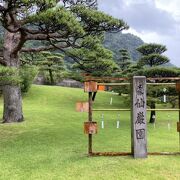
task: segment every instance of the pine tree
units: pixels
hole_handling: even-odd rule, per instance
[[[139,60],[139,64],[144,65],[142,66],[147,65],[151,67],[156,66],[157,66],[168,63],[169,61],[169,59],[165,56],[161,54],[163,53],[167,50],[166,46],[159,44],[151,43],[149,44],[145,44],[137,48],[138,51],[142,54],[142,58]]]
[[[122,49],[118,51],[120,52],[120,58],[118,62],[118,64],[120,68],[122,71],[127,70],[130,65],[132,62],[131,63],[131,58],[129,53],[126,49]]]
[[[5,0],[0,5],[0,21],[5,29],[3,51],[3,58],[0,63],[9,67],[16,67],[18,70],[20,66],[20,60],[19,58],[20,52],[37,52],[58,49],[65,53],[72,47],[75,48],[80,48],[81,41],[87,36],[94,35],[98,35],[105,31],[117,32],[128,28],[127,24],[123,20],[115,19],[110,16],[96,10],[88,7],[89,5],[87,1],[83,1],[83,3],[79,3],[79,0],[70,2],[63,0],[63,6],[56,0],[9,0]],[[22,102],[22,98],[19,85],[3,86],[4,101],[3,122],[18,122],[23,121]],[[41,47],[25,47],[26,42],[33,41],[46,41]]]
[[[49,74],[50,84],[53,85],[55,84],[55,80],[54,75],[55,77],[55,73],[62,72],[64,69],[63,57],[62,54],[57,53],[45,52],[40,53],[42,54],[42,58],[37,61],[36,60],[36,65],[38,65],[39,66],[41,71],[47,71]]]

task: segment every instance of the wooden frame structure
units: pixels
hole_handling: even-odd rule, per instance
[[[132,155],[132,152],[93,152],[92,144],[93,136],[94,133],[88,133],[87,130],[85,130],[91,127],[87,127],[89,122],[89,125],[91,125],[91,123],[95,123],[97,122],[93,122],[92,115],[93,115],[93,111],[131,111],[131,109],[93,109],[92,107],[92,103],[95,99],[97,91],[98,91],[98,86],[113,86],[130,85],[130,83],[101,83],[103,82],[97,83],[99,81],[119,81],[130,80],[126,78],[98,78],[86,77],[85,87],[84,88],[85,92],[88,92],[88,101],[89,105],[88,118],[88,123],[86,122],[85,121],[86,127],[84,127],[84,131],[87,135],[88,134],[88,155],[91,156],[123,156]],[[177,130],[179,133],[179,149],[180,147],[180,77],[168,77],[164,78],[148,78],[146,79],[150,81],[159,80],[173,80],[177,82],[173,83],[147,83],[147,85],[168,85],[172,86],[172,85],[176,86],[176,89],[178,93],[179,97],[179,109],[147,109],[147,111],[178,111],[179,113],[179,120],[177,123]],[[180,155],[180,152],[151,152],[147,154],[150,155]],[[96,125],[94,130],[91,131],[98,133],[97,132],[97,125]],[[92,87],[88,87],[86,86],[91,86],[92,84]]]

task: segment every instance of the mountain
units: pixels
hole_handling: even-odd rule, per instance
[[[133,61],[137,61],[140,57],[140,53],[136,50],[136,48],[145,43],[138,37],[134,35],[129,33],[125,34],[119,32],[117,33],[106,33],[105,35],[104,42],[104,46],[109,49],[114,53],[114,58],[117,60],[120,56],[119,50],[122,49],[127,49],[130,54]]]
[[[114,59],[116,60],[120,58],[120,55],[119,50],[122,49],[127,49],[130,54],[133,61],[138,61],[141,56],[139,52],[135,49],[143,44],[144,44],[143,39],[142,41],[139,37],[129,33],[125,34],[121,33],[123,32],[120,32],[116,33],[106,33],[105,36],[104,41],[104,45],[106,48],[111,50],[114,54]],[[168,63],[164,65],[161,66],[170,67],[174,67],[176,66],[170,63]]]

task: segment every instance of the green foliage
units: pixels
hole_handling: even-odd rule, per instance
[[[105,31],[117,31],[127,29],[130,27],[122,20],[114,18],[111,16],[107,15],[102,12],[98,11],[94,9],[86,8],[85,6],[81,6],[77,5],[79,6],[72,6],[71,11],[76,14],[77,17],[81,17],[81,22],[84,27],[84,28],[87,32],[89,29],[90,28],[92,32],[94,28],[95,32],[96,30],[96,34],[100,29],[100,31],[104,30]],[[89,25],[91,26],[88,26]]]
[[[132,62],[131,63],[131,58],[129,53],[126,49],[122,49],[119,51],[121,55],[119,61],[117,63],[122,71],[123,71],[127,70],[130,65]]]
[[[144,56],[151,54],[161,54],[166,51],[167,51],[167,50],[166,46],[160,44],[151,43],[147,44],[144,44],[136,49]]]
[[[0,86],[9,85],[18,85],[20,83],[19,70],[16,68],[10,67],[0,66]]]
[[[62,54],[57,53],[45,52],[41,52],[42,57],[35,63],[40,67],[41,72],[42,71],[46,71],[46,73],[45,74],[49,73],[47,74],[49,75],[45,75],[47,81],[47,82],[51,82],[49,84],[53,85],[57,82],[55,81],[58,80],[62,78],[62,72],[64,72],[64,67],[63,58]]]
[[[149,65],[150,67],[155,66],[161,65],[165,64],[169,62],[169,59],[165,56],[158,54],[150,54],[145,56],[144,56],[140,59],[139,64],[143,66],[145,65]]]
[[[50,5],[54,5],[52,6],[56,5],[56,0],[21,0],[20,2],[26,5],[30,4],[30,5],[34,4],[38,5],[45,4]]]
[[[166,103],[170,103],[171,104],[171,108],[175,108],[176,105],[177,107],[178,99],[178,94],[175,88],[176,87],[170,86],[159,86],[151,87],[153,86],[148,86],[147,95],[148,95],[148,99],[147,103],[150,107],[152,100],[155,103],[159,104],[163,104],[164,103],[163,100],[162,101],[164,95],[166,95]],[[166,92],[164,92],[164,88],[166,88]]]
[[[22,92],[28,92],[29,89],[34,79],[37,74],[37,68],[32,66],[24,66],[20,68],[20,70],[16,68],[0,66],[0,84],[1,86],[8,85],[20,85]]]
[[[120,58],[117,62],[118,65],[120,69],[120,71],[115,74],[115,76],[120,77],[127,77],[129,73],[128,72],[129,68],[130,69],[132,63],[130,55],[128,51],[129,50],[123,49],[121,49],[119,50],[120,54]],[[121,86],[113,87],[112,91],[113,90],[115,92],[119,93],[119,95],[124,94],[129,94],[130,92],[130,87],[129,87],[125,85]],[[125,100],[126,104],[128,102],[128,98],[126,102]]]
[[[21,91],[25,93],[27,93],[29,90],[38,72],[38,71],[37,67],[33,66],[30,66],[26,65],[22,67],[21,66],[19,73],[21,80],[20,87],[21,85]]]
[[[104,76],[112,74],[114,70],[118,68],[116,64],[115,64],[113,60],[113,56],[111,51],[107,49],[105,49],[101,43],[100,39],[96,37],[88,36],[82,42],[81,48],[77,49],[73,49],[69,50],[69,54],[75,59],[77,60],[75,64],[74,63],[74,68],[77,68],[94,76]]]
[[[179,68],[175,68],[159,67],[155,67],[151,68],[146,68],[138,71],[133,75],[140,75],[148,77],[176,77],[180,76],[180,70]]]
[[[119,87],[113,87],[112,90],[120,95],[127,94],[125,95],[129,94],[130,94],[130,87],[127,85],[122,85]],[[123,102],[130,101],[128,99]],[[128,95],[128,96],[129,96],[130,95]]]
[[[84,31],[82,27],[71,12],[66,10],[64,7],[54,7],[56,8],[47,9],[46,11],[42,11],[41,13],[33,15],[28,18],[26,23],[38,23],[45,24],[46,27],[53,29],[53,31],[61,31],[59,32],[65,31],[69,33],[81,35],[85,34],[84,33]]]
[[[43,75],[47,84],[49,84],[53,85],[63,77],[65,69],[64,68],[63,55],[59,53],[57,53],[46,51],[44,51],[40,53],[23,53],[21,56],[21,62],[23,67],[25,64],[30,65],[34,65],[38,67],[41,75]]]
[[[45,51],[41,52],[40,55],[41,57],[38,58],[36,62],[33,62],[37,65],[39,65],[42,70],[48,70],[50,69],[54,71],[63,70],[63,55],[59,53],[56,53]]]
[[[43,58],[41,53],[37,53],[31,52],[28,53],[24,52],[26,53],[22,53],[21,52],[20,57],[21,66],[28,65],[38,65],[38,61],[39,61]],[[30,44],[27,45],[32,46]]]
[[[124,72],[123,72],[126,76],[127,77],[132,78],[130,77],[134,77],[133,76],[138,74],[138,72],[142,70],[143,72],[143,67],[136,63],[131,64],[128,68],[128,69],[124,70]]]
[[[90,48],[87,52],[88,46],[84,45],[91,35],[93,35],[90,39],[93,39],[95,35],[100,35],[106,31],[115,32],[125,30],[129,28],[129,27],[123,20],[114,18],[104,13],[92,8],[86,7],[89,2],[83,2],[81,6],[79,2],[75,5],[71,5],[74,3],[69,2],[69,7],[64,7],[58,4],[57,1],[44,1],[40,0],[36,1],[32,0],[29,1],[25,0],[23,1],[17,1],[16,3],[12,2],[11,8],[18,9],[19,14],[14,14],[15,17],[22,13],[22,17],[16,18],[23,20],[23,24],[19,22],[19,26],[22,26],[23,31],[25,31],[24,34],[29,35],[27,40],[42,40],[42,41],[46,40],[49,41],[43,44],[45,46],[51,46],[55,47],[71,57],[77,64],[82,66],[81,58],[71,55],[79,53],[87,55],[87,59],[90,59],[102,53],[101,57],[99,57],[100,62],[99,64],[98,59],[91,61],[91,65],[86,62],[86,66],[83,70],[87,69],[91,73],[95,68],[90,69],[90,66],[98,64],[96,69],[99,72],[92,72],[98,76],[101,68],[105,75],[112,73],[111,66],[113,70],[117,68],[115,64],[112,60],[112,54],[99,43],[92,45],[97,41],[91,41],[90,44],[95,47],[94,49]],[[69,53],[69,48],[73,47],[72,53]],[[79,48],[83,43],[83,46],[80,50]],[[37,46],[32,45],[35,49]],[[3,26],[7,26],[4,23]],[[90,50],[93,52],[88,52]],[[87,39],[83,38],[87,37]]]
[[[169,61],[169,59],[165,56],[162,55],[162,53],[166,51],[166,46],[159,44],[157,44],[153,43],[155,44],[149,43],[151,44],[145,44],[137,48],[137,49],[143,56],[140,58],[139,63],[139,64],[143,66],[146,65],[151,66],[149,67],[156,66],[168,63]]]
[[[178,109],[178,97],[173,95],[174,96],[168,96],[168,101],[171,105],[171,108],[175,108],[177,106]]]
[[[36,8],[36,12],[39,13],[41,11],[43,11],[49,8],[51,8],[55,6],[56,6],[57,2],[56,0],[25,0],[11,1],[7,0],[6,2],[9,4],[12,9],[19,9],[17,10],[23,14],[18,14],[18,16],[22,18],[22,16],[20,15],[24,14],[24,18],[26,18],[31,15],[32,15],[32,11],[33,13],[35,12],[33,8],[37,7]]]
[[[39,76],[42,77],[43,77],[43,83],[46,85],[55,85],[59,82],[66,77],[67,74],[66,71],[59,71],[57,72],[53,71],[52,74],[52,76],[49,71],[45,70],[43,70],[41,69],[39,73]]]
[[[65,76],[66,77],[80,82],[84,82],[84,78],[81,73],[78,72],[80,71],[72,71],[68,72]]]

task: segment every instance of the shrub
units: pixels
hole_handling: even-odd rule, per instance
[[[21,91],[27,93],[30,88],[38,72],[38,68],[34,66],[30,66],[26,65],[26,66],[21,67],[19,73],[21,80],[20,84],[21,88]]]
[[[10,67],[0,66],[0,86],[9,85],[15,85],[19,84],[20,80],[18,73],[19,72],[17,68],[13,67]]]

